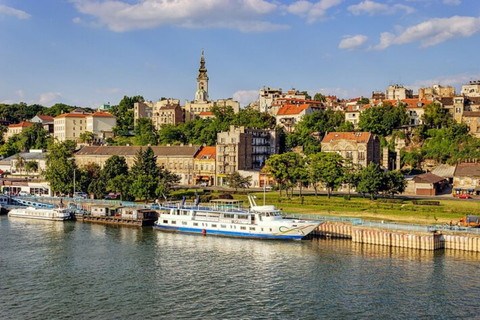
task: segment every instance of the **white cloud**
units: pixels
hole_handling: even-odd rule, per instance
[[[430,87],[435,84],[438,84],[444,86],[451,86],[456,88],[456,92],[458,95],[462,86],[466,84],[470,81],[480,79],[480,73],[472,74],[466,73],[462,73],[464,74],[460,74],[445,76],[439,76],[435,78],[430,79],[418,80],[414,82],[410,85],[408,87],[414,90],[418,90],[419,88],[426,87]]]
[[[356,5],[351,5],[347,8],[351,13],[355,15],[359,15],[364,13],[373,16],[373,15],[382,14],[388,15],[389,14],[393,14],[399,11],[403,11],[408,14],[412,13],[415,11],[412,7],[400,4],[396,4],[392,5],[384,4],[369,0],[366,0]]]
[[[263,0],[178,0],[174,1],[166,0],[143,0],[132,3],[119,0],[107,0],[103,1],[89,0],[72,0],[80,13],[91,16],[101,24],[116,32],[122,32],[132,30],[153,28],[164,25],[171,25],[188,28],[224,28],[235,29],[245,32],[256,32],[271,31],[287,29],[288,25],[277,24],[262,20],[263,17],[276,11],[279,7],[276,3]],[[81,22],[81,18],[75,18],[74,22]]]
[[[13,16],[19,19],[28,19],[32,16],[24,11],[10,7],[0,4],[0,16]]]
[[[461,0],[443,0],[443,3],[449,5],[457,5],[457,6],[461,4]]]
[[[415,42],[420,42],[422,47],[427,47],[435,45],[453,38],[469,37],[471,36],[480,30],[480,17],[453,16],[449,18],[435,18],[408,28],[404,31],[396,35],[388,32],[381,33],[380,43],[373,49],[382,50],[392,45],[398,45]]]
[[[43,106],[52,105],[56,103],[60,102],[60,100],[61,94],[57,92],[46,92],[48,93],[44,93],[40,94],[38,103]]]
[[[368,37],[364,35],[357,35],[353,36],[344,38],[339,44],[338,47],[340,49],[345,49],[349,50],[357,48],[362,46],[368,39]]]
[[[307,18],[307,23],[312,23],[319,20],[323,20],[327,18],[327,10],[340,4],[343,0],[321,0],[315,3],[313,2],[303,0],[299,0],[287,6],[284,6],[284,9],[289,13]]]
[[[238,101],[239,101],[242,106],[244,106],[259,99],[259,90],[239,90],[241,91],[236,91],[233,95],[233,100]]]

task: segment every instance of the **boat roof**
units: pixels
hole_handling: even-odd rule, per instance
[[[209,201],[216,204],[220,203],[221,204],[239,204],[244,202],[242,200],[230,199],[215,199],[213,200]]]

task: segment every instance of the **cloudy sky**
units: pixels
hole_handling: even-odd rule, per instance
[[[39,103],[48,107],[58,102],[85,107],[95,107],[106,102],[117,104],[123,96],[141,95],[154,101],[162,97],[193,100],[196,87],[196,79],[201,51],[203,46],[210,80],[209,89],[210,99],[234,98],[245,104],[257,99],[260,87],[307,90],[312,95],[317,92],[336,95],[342,98],[368,96],[375,90],[383,90],[391,84],[402,84],[414,89],[434,84],[453,85],[458,89],[467,81],[480,79],[480,61],[477,56],[480,45],[480,1],[474,0],[165,0],[0,0],[0,103]]]

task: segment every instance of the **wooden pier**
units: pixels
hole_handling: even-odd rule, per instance
[[[459,234],[458,232],[441,230],[427,231],[423,230],[411,230],[407,231],[403,230],[395,230],[365,226],[361,225],[355,226],[351,224],[342,222],[326,222],[318,227],[318,229],[314,232],[314,236],[351,239],[355,243],[378,245],[423,250],[430,250],[428,251],[443,249],[468,251],[473,252],[480,252],[480,235],[476,234],[463,233]]]
[[[145,218],[129,218],[118,216],[93,216],[90,214],[76,214],[75,217],[77,221],[86,222],[106,224],[116,225],[133,226],[137,226],[141,227],[146,226],[153,226],[155,221],[158,219],[152,217],[151,219]]]

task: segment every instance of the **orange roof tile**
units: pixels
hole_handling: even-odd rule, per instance
[[[371,136],[371,132],[329,132],[324,138],[322,142],[323,143],[328,143],[335,140],[354,140],[360,143],[367,143]]]
[[[214,116],[214,113],[210,111],[204,111],[200,112],[199,116]]]
[[[309,108],[309,105],[299,105],[289,104],[285,104],[279,109],[277,115],[297,115],[301,113],[303,111]]]
[[[21,122],[17,124],[12,124],[7,127],[9,128],[20,127],[24,128],[29,127],[34,124],[31,122]]]
[[[205,160],[206,159],[211,160],[209,159],[214,160],[216,155],[216,147],[203,147],[198,153],[195,157],[195,159],[201,159]]]
[[[87,115],[87,116],[104,117],[115,117],[115,116],[109,113],[105,112],[95,112],[92,114]]]

